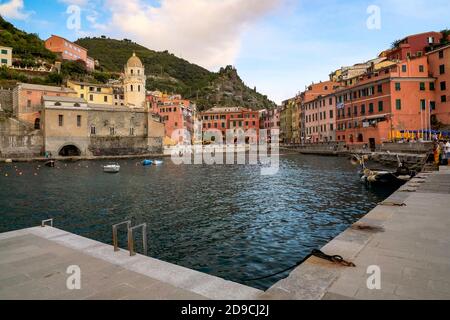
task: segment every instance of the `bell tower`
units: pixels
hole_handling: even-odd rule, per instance
[[[124,68],[125,73],[124,82],[124,93],[125,103],[128,107],[135,108],[144,108],[146,100],[146,82],[145,69],[140,59],[136,55],[134,51],[133,54],[129,59],[127,63]]]

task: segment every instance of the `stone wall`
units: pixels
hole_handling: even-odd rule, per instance
[[[43,148],[43,138],[42,133],[38,130],[33,130],[18,121],[14,119],[0,117],[0,158],[29,158],[38,157],[42,154]]]
[[[1,107],[6,114],[12,114],[13,110],[13,97],[12,92],[14,92],[10,89],[8,89],[0,88],[0,103]]]
[[[149,149],[147,144],[148,140],[146,137],[126,137],[113,136],[109,137],[90,137],[89,152],[94,156],[113,156],[132,155],[136,155],[145,154],[149,153]]]

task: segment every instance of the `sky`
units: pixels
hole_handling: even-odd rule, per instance
[[[0,0],[0,15],[24,31],[36,33],[44,40],[54,33],[73,41],[81,37],[105,35],[117,39],[128,38],[151,49],[161,51],[166,50],[180,57],[213,71],[227,65],[235,66],[244,82],[278,103],[294,96],[309,84],[328,80],[330,73],[338,68],[372,59],[381,51],[390,47],[391,43],[408,35],[428,31],[438,31],[450,27],[450,0],[225,0]]]

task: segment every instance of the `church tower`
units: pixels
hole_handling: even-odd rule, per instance
[[[145,108],[146,94],[146,82],[145,69],[140,59],[133,52],[133,56],[130,58],[125,66],[125,75],[123,85],[124,83],[124,93],[125,103],[128,107],[141,108]]]

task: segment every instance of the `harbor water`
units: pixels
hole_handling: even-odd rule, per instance
[[[120,160],[121,169],[119,174],[104,174],[102,168],[106,161],[57,162],[56,168],[47,168],[41,163],[0,164],[0,233],[38,225],[42,219],[55,218],[55,227],[106,243],[111,243],[111,225],[130,219],[134,224],[148,223],[148,254],[152,257],[265,290],[288,273],[259,281],[245,282],[245,279],[262,277],[293,265],[315,249],[320,248],[364,215],[394,191],[371,189],[360,183],[356,168],[345,158],[292,155],[282,155],[280,161],[280,171],[274,176],[261,176],[259,166],[243,165],[175,165],[167,158],[162,166],[143,167],[138,160]],[[123,231],[119,244],[126,248],[126,240]]]

